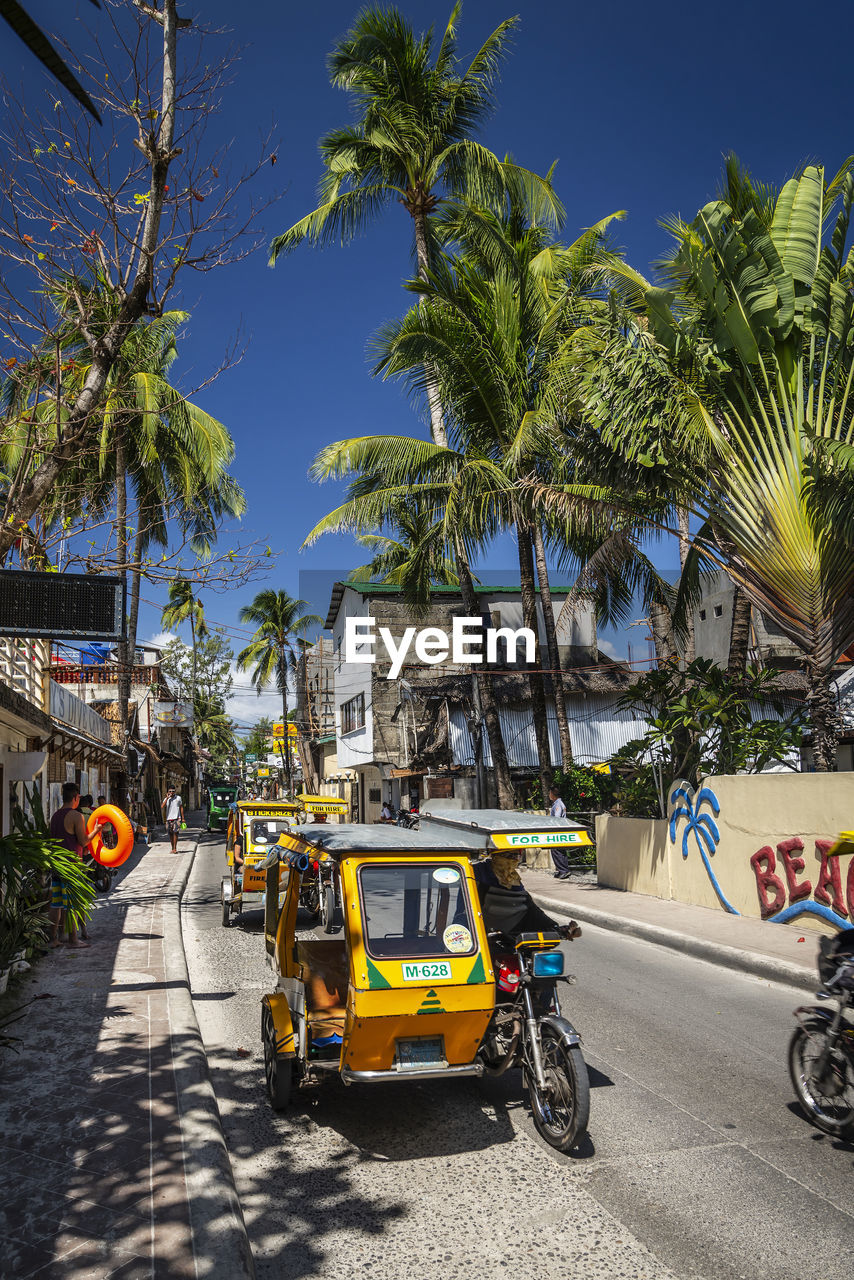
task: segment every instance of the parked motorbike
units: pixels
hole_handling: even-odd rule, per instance
[[[83,863],[86,874],[97,890],[103,893],[107,893],[111,887],[114,869],[106,867],[95,861],[87,845],[83,855]]]
[[[558,948],[562,936],[574,936],[568,930],[552,933],[525,933],[515,938],[504,934],[491,934],[489,939],[496,979],[496,1006],[479,1051],[486,1074],[501,1075],[512,1067],[521,1067],[528,1090],[535,1127],[547,1143],[559,1151],[568,1152],[583,1140],[589,1120],[589,1079],[577,1031],[562,1015],[557,992],[557,982],[571,983],[575,980],[564,974],[564,955]]]
[[[789,1047],[789,1067],[792,1083],[799,1101],[811,1122],[824,1132],[843,1139],[854,1139],[854,992],[854,929],[847,929],[832,938],[821,938],[818,967],[823,989],[816,993],[819,1000],[837,1002],[837,1007],[800,1007],[794,1012],[799,1024],[791,1039]]]
[[[419,810],[410,810],[400,809],[396,820],[398,826],[407,829],[419,829]]]

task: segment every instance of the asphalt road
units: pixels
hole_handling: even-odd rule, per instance
[[[518,1072],[496,1081],[350,1087],[333,1081],[305,1094],[281,1117],[265,1101],[259,998],[270,986],[259,910],[227,931],[220,924],[219,883],[224,867],[223,844],[212,839],[199,848],[185,900],[184,935],[193,992],[259,1277],[346,1277],[367,1268],[377,1280],[443,1280],[461,1274],[483,1280],[516,1275],[535,1280],[574,1276],[701,1280],[848,1280],[854,1243],[854,1148],[824,1136],[806,1124],[793,1101],[784,1056],[801,992],[741,975],[617,934],[586,926],[582,940],[567,947],[576,981],[564,1010],[582,1033],[592,1088],[590,1141],[573,1159],[553,1153],[534,1133]]]

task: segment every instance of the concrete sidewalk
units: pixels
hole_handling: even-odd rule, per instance
[[[206,857],[204,838],[198,828],[182,833],[177,857],[164,840],[136,848],[106,898],[99,898],[89,928],[92,945],[88,950],[57,949],[40,962],[0,1004],[3,1012],[27,1004],[24,1018],[8,1030],[21,1039],[16,1050],[0,1050],[2,1168],[0,1172],[0,1272],[5,1277],[56,1276],[66,1280],[136,1277],[254,1276],[254,1270],[191,997],[180,929],[179,904],[195,852]]]
[[[769,923],[758,919],[633,893],[599,887],[594,880],[556,880],[549,873],[523,870],[525,886],[544,909],[571,916],[578,921],[625,933],[721,965],[766,979],[783,982],[814,992],[819,987],[816,962],[819,934],[807,928]]]

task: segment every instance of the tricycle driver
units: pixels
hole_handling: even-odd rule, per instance
[[[518,868],[522,855],[522,851],[503,850],[490,853],[488,857],[474,863],[473,868],[487,932],[514,935],[530,932],[556,932],[565,939],[572,940],[581,936],[581,928],[573,919],[566,925],[559,925],[537,905],[522,883]]]

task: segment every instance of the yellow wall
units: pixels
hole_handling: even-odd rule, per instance
[[[767,916],[801,903],[790,924],[826,932],[835,923],[840,927],[854,922],[854,853],[848,852],[826,860],[826,871],[838,870],[838,894],[832,882],[824,886],[836,919],[816,914],[814,906],[804,911],[803,904],[811,903],[826,907],[819,885],[822,873],[821,842],[832,842],[840,831],[854,829],[854,773],[828,774],[782,774],[722,776],[704,779],[702,785],[716,798],[718,813],[710,798],[698,804],[699,791],[690,799],[696,814],[709,819],[700,826],[712,839],[713,851],[706,849],[709,863],[725,902],[740,915],[761,916],[763,898]],[[659,820],[624,819],[607,815],[597,820],[597,850],[599,882],[604,885],[727,911],[715,889],[700,852],[697,831],[689,830],[686,816],[678,818],[672,841],[667,823]],[[762,894],[752,857],[765,877]],[[720,838],[715,841],[711,823],[715,823]],[[763,850],[767,851],[761,859],[754,858]]]

